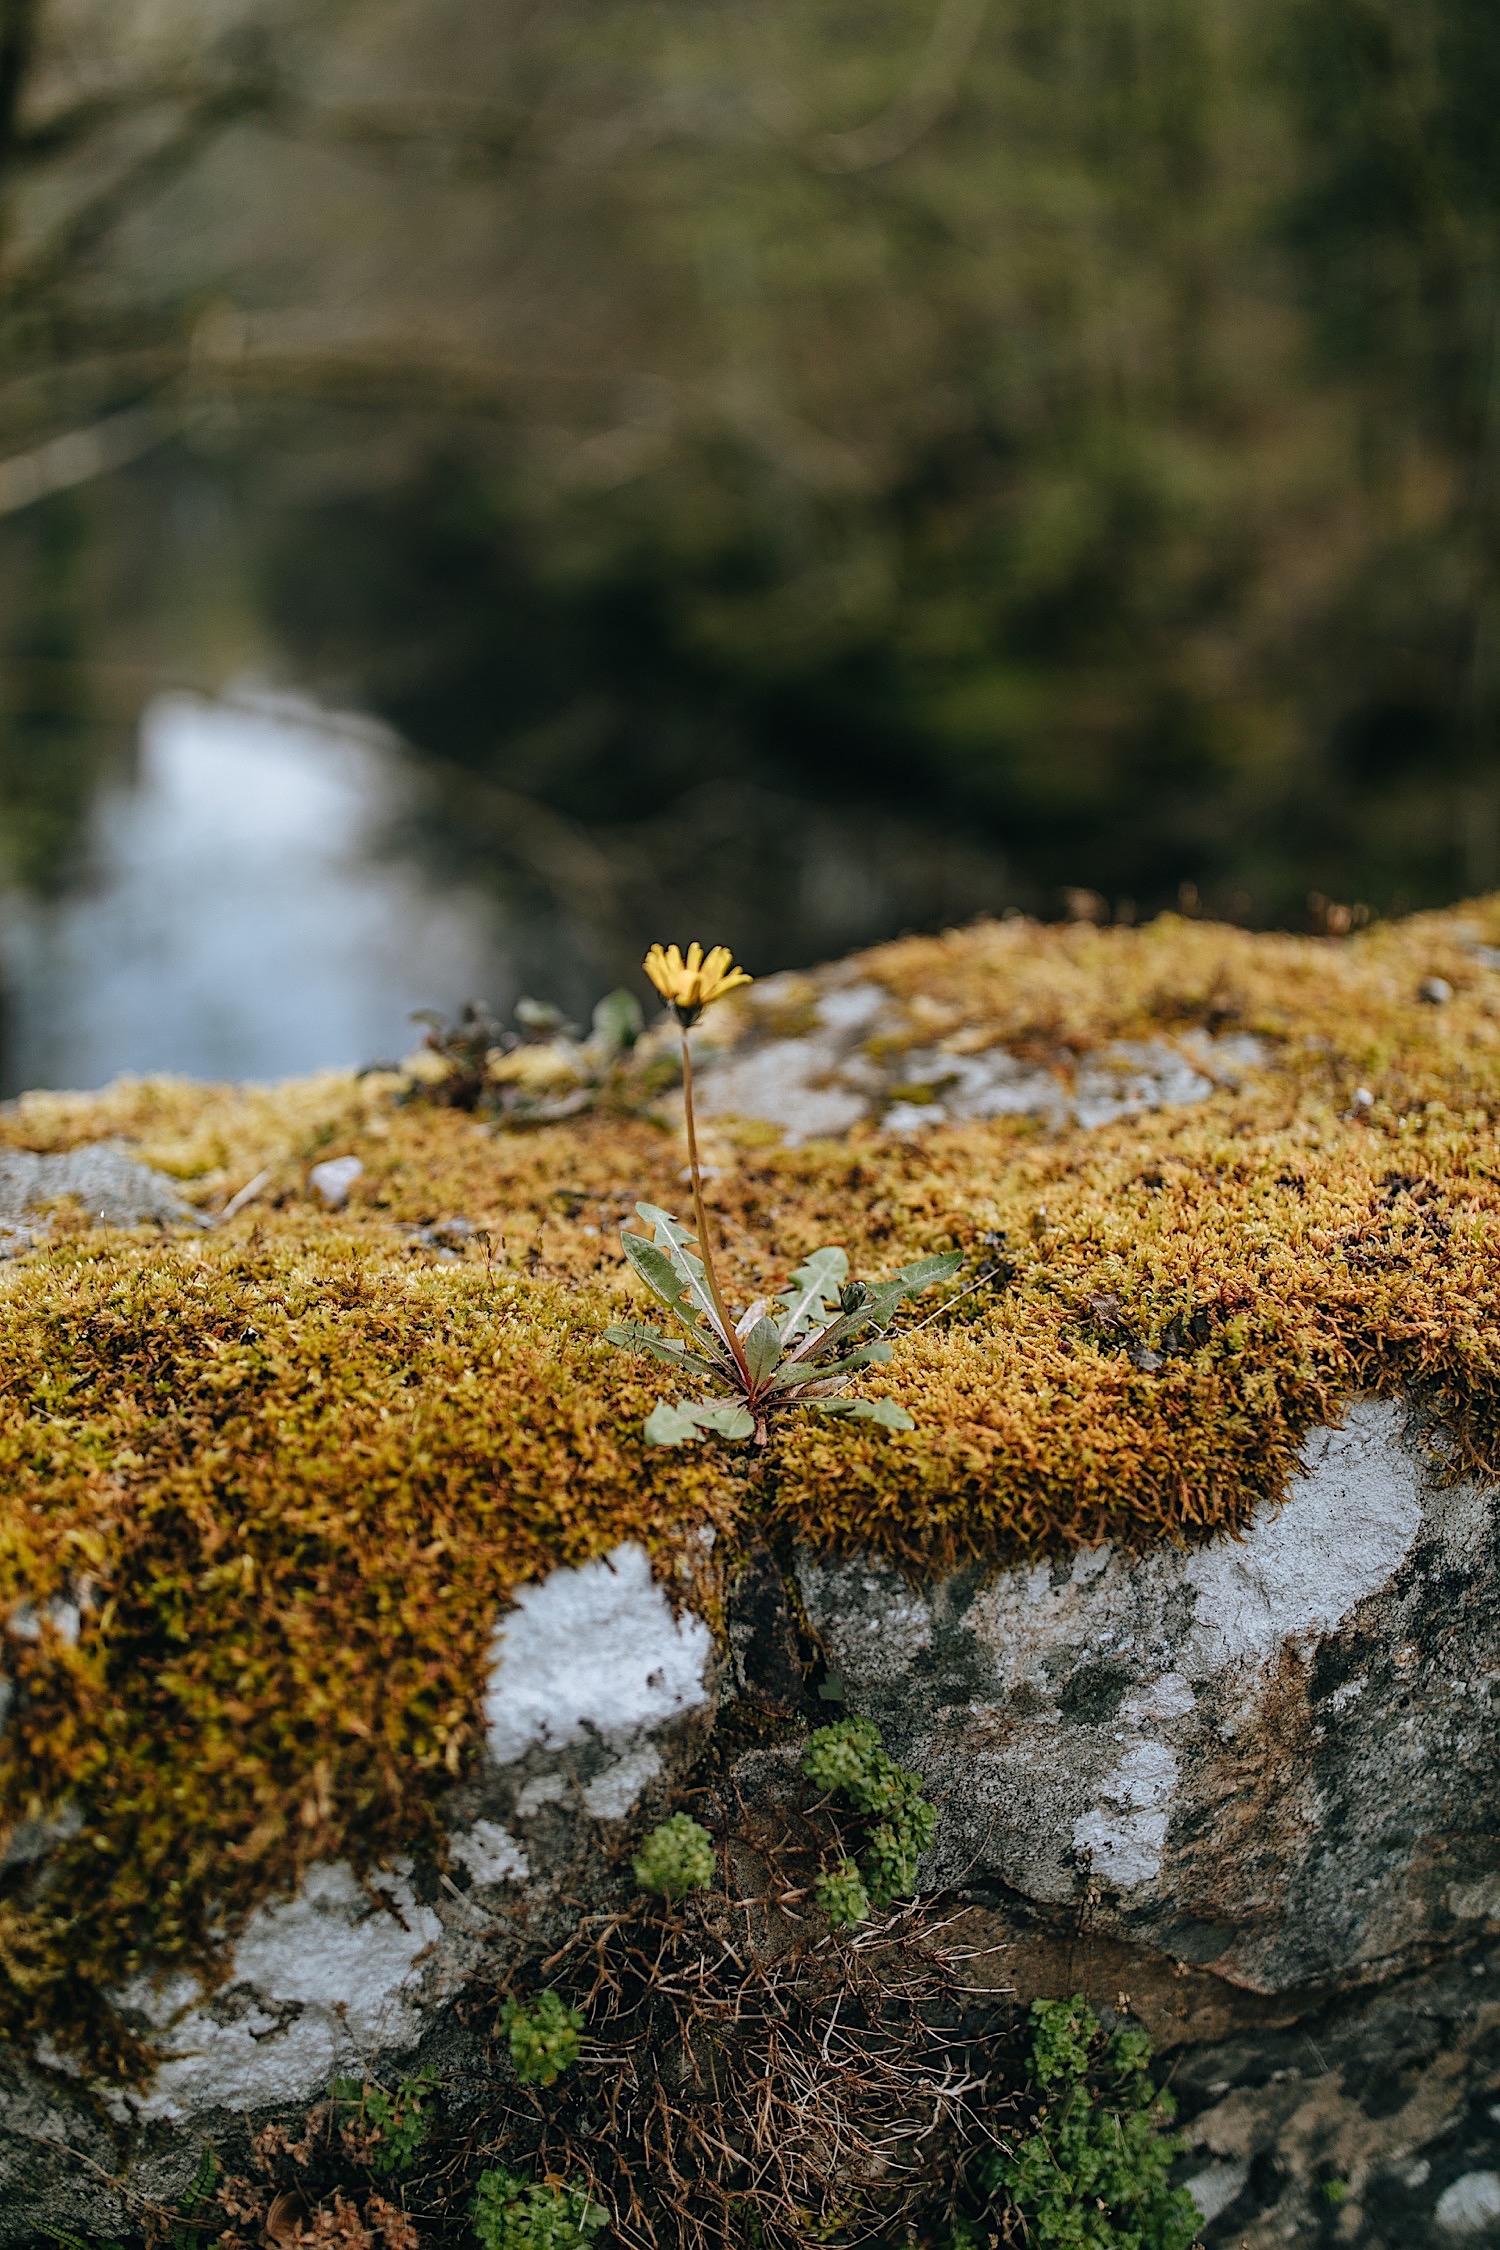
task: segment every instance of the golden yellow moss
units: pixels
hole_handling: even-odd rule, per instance
[[[126,2075],[144,2059],[104,1996],[143,1964],[205,1963],[252,1905],[316,1859],[349,1853],[364,1863],[423,1838],[439,1793],[472,1755],[492,1623],[514,1584],[634,1536],[666,1560],[707,1517],[726,1537],[747,1520],[817,1545],[873,1545],[914,1569],[992,1561],[1110,1537],[1132,1546],[1237,1525],[1283,1482],[1303,1433],[1357,1389],[1418,1391],[1441,1402],[1467,1462],[1500,1470],[1500,974],[1474,950],[1500,940],[1497,901],[1328,944],[1170,921],[1134,933],[1007,924],[880,949],[858,964],[907,1002],[911,1039],[972,1050],[996,1035],[1048,1062],[1110,1039],[1205,1027],[1256,1032],[1268,1067],[1198,1106],[1059,1137],[1014,1121],[780,1152],[758,1134],[721,1134],[714,1185],[732,1287],[773,1287],[818,1242],[842,1241],[862,1274],[1004,1230],[1013,1279],[960,1301],[902,1346],[882,1381],[918,1418],[909,1437],[789,1421],[765,1457],[719,1447],[648,1453],[639,1424],[671,1378],[612,1353],[598,1331],[632,1297],[616,1236],[636,1197],[681,1203],[681,1144],[653,1124],[610,1115],[504,1136],[451,1109],[394,1103],[394,1081],[333,1076],[273,1090],[125,1082],[100,1096],[31,1096],[0,1118],[0,1138],[43,1149],[120,1133],[211,1211],[262,1170],[262,1199],[202,1238],[78,1230],[0,1269],[0,1611],[14,1699],[0,1748],[0,1828],[74,1809],[78,1830],[0,1885],[0,2020],[14,2035],[44,2027]],[[329,1217],[306,1191],[309,1163],[348,1152],[366,1166],[346,1213]],[[400,1231],[458,1214],[484,1231],[453,1264]],[[53,1628],[49,1604],[83,1599],[77,1646]],[[1418,998],[1434,975],[1454,989],[1439,1007]]]

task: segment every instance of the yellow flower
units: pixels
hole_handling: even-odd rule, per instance
[[[754,980],[743,970],[732,966],[732,949],[722,945],[713,947],[705,957],[702,946],[696,940],[688,946],[686,960],[675,943],[669,947],[653,944],[644,962],[645,973],[662,997],[673,1007],[682,1026],[690,1027],[709,1004]]]

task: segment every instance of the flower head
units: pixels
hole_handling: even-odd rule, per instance
[[[702,946],[694,940],[684,958],[677,945],[653,944],[642,966],[655,988],[674,1010],[683,1028],[689,1028],[710,1003],[753,981],[749,974],[732,965],[732,949],[722,945],[713,947],[705,956]]]

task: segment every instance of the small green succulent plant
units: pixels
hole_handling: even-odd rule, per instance
[[[896,1764],[883,1747],[878,1729],[871,1720],[850,1716],[812,1733],[802,1760],[802,1772],[819,1790],[840,1796],[857,1811],[873,1818],[866,1845],[858,1864],[847,1858],[820,1878],[815,1893],[835,1926],[856,1922],[910,1894],[915,1887],[920,1856],[932,1842],[936,1827],[936,1810],[922,1794],[922,1776]]]
[[[549,2087],[579,2059],[585,2020],[579,2011],[562,2001],[556,1992],[548,1989],[528,2004],[509,1998],[501,2011],[501,2023],[507,2034],[512,2065],[521,2083]]]
[[[1169,2130],[1176,2111],[1172,2096],[1150,2079],[1151,2040],[1141,2027],[1126,2022],[1107,2037],[1080,1994],[1069,2000],[1033,2004],[1030,2076],[1040,2099],[1035,2130],[987,2160],[980,2173],[983,2188],[1019,2215],[1038,2250],[1192,2250],[1203,2222],[1187,2190],[1169,2185],[1170,2166],[1185,2144]]]
[[[586,2250],[608,2222],[608,2214],[581,2190],[564,2181],[535,2182],[501,2167],[482,2174],[470,2209],[474,2230],[484,2250]]]
[[[437,2108],[437,2083],[428,2073],[420,2073],[403,2081],[392,2091],[371,2080],[340,2078],[333,2083],[331,2098],[335,2120],[367,2143],[364,2160],[378,2177],[390,2178],[410,2168],[430,2134]]]
[[[831,1926],[837,1928],[853,1925],[868,1919],[872,1909],[871,1900],[857,1864],[852,1858],[844,1857],[833,1868],[824,1870],[817,1879],[814,1888],[815,1901],[827,1916]]]
[[[667,1897],[710,1887],[716,1871],[714,1847],[709,1833],[686,1813],[676,1813],[649,1833],[632,1863],[635,1878],[643,1890]]]

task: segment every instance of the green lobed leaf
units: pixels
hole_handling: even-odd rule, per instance
[[[695,1420],[702,1426],[729,1440],[744,1440],[754,1435],[755,1418],[746,1407],[735,1400],[719,1403],[697,1405],[689,1409]]]
[[[603,1340],[618,1348],[631,1350],[656,1359],[682,1372],[689,1369],[712,1376],[722,1373],[719,1365],[674,1338],[666,1337],[644,1323],[628,1322],[613,1325],[602,1332]]]
[[[811,1335],[792,1356],[811,1358],[814,1354],[821,1355],[868,1327],[881,1327],[892,1318],[903,1300],[956,1273],[964,1262],[962,1252],[938,1254],[914,1262],[886,1281],[874,1285],[864,1304],[841,1317],[820,1334]]]
[[[700,1442],[702,1434],[691,1407],[681,1402],[661,1401],[653,1408],[644,1425],[644,1438],[650,1445],[672,1446]]]
[[[655,1228],[655,1248],[666,1256],[687,1292],[707,1320],[711,1331],[729,1349],[728,1339],[724,1335],[702,1261],[689,1246],[696,1242],[696,1236],[661,1207],[639,1201],[636,1206],[637,1214]]]
[[[779,1296],[786,1310],[779,1325],[784,1345],[791,1343],[807,1328],[820,1322],[828,1306],[836,1302],[839,1289],[848,1276],[848,1255],[839,1247],[825,1247],[814,1251],[793,1276],[793,1285]]]
[[[900,1284],[902,1295],[913,1295],[921,1293],[931,1286],[956,1274],[964,1262],[964,1255],[961,1251],[931,1255],[901,1268],[893,1279],[893,1284]]]
[[[658,1402],[644,1424],[645,1440],[651,1444],[672,1446],[699,1441],[705,1430],[732,1441],[747,1439],[754,1434],[754,1416],[738,1400]]]
[[[655,1245],[634,1234],[622,1231],[621,1240],[626,1257],[640,1277],[668,1310],[681,1317],[687,1290],[683,1279],[670,1258]]]
[[[886,1399],[870,1400],[830,1399],[813,1399],[802,1402],[811,1410],[836,1418],[867,1420],[894,1431],[910,1431],[916,1426],[910,1415],[893,1401]]]
[[[873,1400],[857,1400],[852,1403],[851,1419],[867,1420],[893,1431],[911,1431],[916,1427],[913,1418],[893,1400],[884,1398]]]

